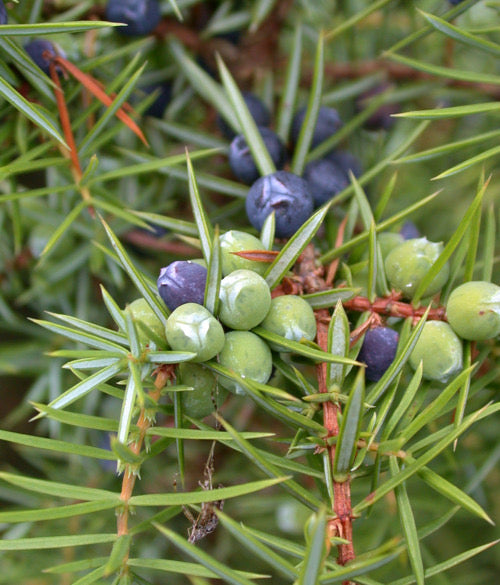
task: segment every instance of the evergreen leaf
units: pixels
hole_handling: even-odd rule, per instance
[[[407,551],[415,579],[416,585],[424,585],[424,569],[415,519],[406,487],[405,483],[401,483],[395,488],[395,492],[400,522],[405,538]],[[390,457],[389,462],[392,476],[396,475],[400,470],[398,463],[395,457]]]
[[[338,435],[333,466],[334,479],[338,481],[345,480],[345,476],[349,473],[353,463],[357,448],[363,413],[364,398],[365,394],[364,369],[360,368],[353,382],[352,387],[349,393],[349,398],[343,413],[342,421]]]
[[[330,207],[329,202],[317,210],[299,229],[286,243],[266,271],[265,276],[266,281],[271,289],[275,287],[282,279],[286,274],[312,239],[321,225]]]
[[[327,523],[326,518],[326,512],[323,507],[313,516],[310,524],[308,537],[309,541],[307,545],[298,581],[298,585],[315,585],[319,583],[319,578],[322,572],[322,568],[324,560],[326,527]]]
[[[222,417],[218,416],[218,420],[226,430],[233,438],[235,442],[250,461],[258,467],[267,475],[278,480],[281,475],[278,469],[269,461],[264,453],[260,452],[255,448],[239,433],[226,421]],[[311,493],[289,477],[283,480],[283,488],[290,492],[296,498],[297,498],[305,504],[313,509],[319,505],[317,498]]]
[[[116,502],[109,500],[96,500],[83,503],[73,504],[63,506],[26,510],[12,510],[0,512],[0,522],[4,523],[35,522],[47,521],[65,518],[73,518],[80,515],[102,512],[116,507]]]
[[[130,500],[130,505],[137,506],[161,506],[184,505],[197,504],[205,502],[212,502],[237,497],[251,493],[257,492],[286,481],[286,477],[281,476],[273,479],[256,481],[228,487],[215,488],[210,490],[205,490],[181,493],[174,493],[152,494],[132,496]]]
[[[292,52],[289,58],[284,87],[281,98],[277,115],[277,133],[285,143],[288,141],[295,103],[299,85],[302,49],[302,27],[298,23],[295,27],[292,48]]]
[[[218,561],[195,545],[191,544],[171,530],[155,523],[157,530],[170,540],[175,546],[198,563],[214,573],[222,580],[233,585],[253,585],[253,582],[251,581],[241,573],[236,572]]]
[[[159,319],[165,326],[167,318],[167,310],[165,305],[160,300],[158,296],[152,293],[143,276],[133,264],[124,248],[116,236],[106,222],[101,217],[102,222],[112,246],[119,258],[121,265],[143,297],[144,297]]]
[[[496,56],[500,56],[500,45],[477,36],[463,29],[459,28],[432,14],[419,10],[422,15],[434,28],[448,37],[466,45],[477,49],[484,52],[492,54]]]
[[[114,542],[116,538],[116,534],[112,533],[106,533],[100,534],[95,534],[70,535],[60,536],[49,536],[4,540],[0,541],[0,551],[41,550],[56,548],[69,548],[73,546],[84,546],[93,545],[101,543],[105,543]]]
[[[120,501],[119,494],[106,490],[60,483],[50,480],[42,480],[0,471],[0,478],[10,484],[25,490],[31,491],[42,494],[50,495],[58,497],[88,501],[112,501],[119,505]],[[6,431],[2,431],[3,439],[5,436]],[[108,458],[110,454],[108,450],[107,454]],[[49,441],[45,438],[44,441]]]
[[[272,567],[275,573],[281,575],[285,578],[292,580],[297,577],[297,569],[288,561],[276,553],[269,547],[262,543],[249,532],[244,525],[239,524],[221,511],[217,511],[217,516],[222,526],[238,541],[244,546],[245,550],[253,556],[260,558],[263,562]]]
[[[66,143],[56,126],[55,122],[51,119],[50,115],[39,106],[28,101],[14,88],[6,81],[0,77],[0,95],[17,109],[36,125],[62,145],[67,147]]]
[[[306,111],[294,151],[294,154],[291,163],[291,171],[297,175],[302,175],[304,168],[307,154],[309,150],[318,118],[322,95],[324,68],[324,40],[323,33],[319,33],[315,55],[314,70],[309,99]]]
[[[210,263],[212,243],[214,237],[214,230],[205,212],[200,196],[196,179],[188,151],[186,149],[186,157],[189,182],[189,190],[191,206],[196,224],[204,258],[208,266]]]
[[[269,175],[276,172],[276,168],[262,137],[253,118],[237,85],[224,63],[219,54],[216,54],[220,75],[229,100],[232,107],[235,119],[238,121],[240,129],[251,152],[254,161],[262,176]]]

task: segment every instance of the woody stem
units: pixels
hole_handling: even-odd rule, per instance
[[[348,543],[338,545],[338,551],[337,560],[339,564],[343,565],[355,558],[352,536],[352,512],[350,488],[350,477],[344,481],[340,482],[333,479],[334,500],[334,517],[328,522],[327,533],[329,537],[340,537],[348,541]],[[323,418],[328,437],[338,436],[339,431],[338,416],[341,412],[339,403],[328,401],[323,404]],[[325,352],[327,349],[329,313],[327,309],[316,310],[317,330],[317,343]],[[328,392],[327,381],[327,364],[323,362],[316,366],[319,392],[324,393]],[[335,456],[335,444],[327,447],[332,468]]]

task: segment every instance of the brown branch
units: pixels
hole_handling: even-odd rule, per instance
[[[84,200],[90,203],[91,197],[90,192],[88,188],[80,184],[83,175],[78,155],[76,144],[71,126],[71,122],[59,76],[56,65],[55,59],[47,51],[44,56],[50,59],[49,70],[51,78],[55,86],[55,96],[62,127],[67,146],[59,145],[60,150],[65,157],[70,159],[70,170],[77,186]],[[88,209],[91,217],[95,218],[95,209],[89,205]]]
[[[122,487],[120,497],[122,504],[117,515],[117,537],[129,534],[128,523],[130,512],[129,505],[129,501],[132,495],[137,476],[136,471],[128,464],[123,472]],[[161,366],[155,371],[156,377],[154,383],[155,388],[148,393],[149,398],[156,404],[159,400],[163,389],[169,380],[173,379],[175,376],[174,370],[175,366],[171,365]],[[130,447],[133,453],[140,454],[146,434],[152,423],[151,419],[148,415],[146,409],[143,407],[138,418],[137,425],[139,432],[137,439]],[[126,571],[127,566],[128,555],[125,555],[123,562],[123,570]]]
[[[334,517],[328,521],[327,532],[329,538],[338,537],[345,539],[348,543],[338,545],[338,552],[337,561],[340,565],[344,565],[355,558],[353,543],[352,522],[352,512],[350,488],[350,477],[340,483],[333,478],[334,500]],[[339,431],[338,417],[340,413],[340,404],[329,401],[323,404],[323,419],[328,437],[337,436]],[[330,315],[328,309],[320,309],[315,312],[317,323],[317,343],[323,350],[327,351],[328,335],[328,326]],[[326,361],[316,365],[319,392],[324,393],[328,392],[326,379],[327,367]],[[327,447],[332,467],[335,457],[335,444]],[[327,551],[330,545],[327,541]]]
[[[124,235],[124,240],[142,248],[167,252],[168,253],[178,255],[184,258],[187,257],[197,257],[200,253],[198,248],[179,242],[166,241],[159,239],[153,235],[144,231],[137,229],[128,231]]]
[[[332,261],[328,269],[325,281],[326,285],[330,286],[333,284],[340,260],[340,257],[338,257]],[[348,215],[347,214],[340,224],[338,230],[335,243],[335,248],[340,247],[343,242],[345,231],[348,219]]]
[[[475,90],[490,96],[495,99],[500,99],[500,87],[494,84],[482,83],[439,77],[426,72],[420,71],[408,66],[383,59],[377,59],[351,63],[325,63],[324,73],[326,78],[337,80],[344,79],[355,79],[364,77],[379,72],[383,73],[386,79],[394,81],[434,81],[437,79],[441,81],[447,86]],[[302,79],[302,84],[307,85],[312,81],[311,72],[306,72]]]
[[[76,79],[102,103],[107,107],[111,106],[113,102],[113,98],[104,92],[100,83],[91,76],[83,72],[71,62],[60,56],[52,57],[52,62],[57,64],[70,74]],[[127,114],[125,110],[131,106],[124,104],[116,110],[115,115],[120,120],[131,130],[138,136],[145,146],[149,147],[147,140],[141,130],[133,120]]]
[[[50,60],[49,69],[51,78],[55,85],[55,89],[54,91],[60,119],[64,135],[68,148],[66,151],[67,156],[71,159],[72,166],[76,174],[82,175],[81,167],[78,156],[76,145],[71,127],[71,123],[62,88],[54,60]]]
[[[390,297],[378,298],[371,302],[367,297],[358,296],[343,302],[344,309],[363,312],[368,311],[387,316],[407,318],[405,317],[411,317],[415,320],[419,320],[428,308],[424,306],[415,308],[409,303],[398,300],[397,293],[393,293]],[[444,306],[440,306],[429,310],[428,320],[439,320],[446,321],[446,310]]]

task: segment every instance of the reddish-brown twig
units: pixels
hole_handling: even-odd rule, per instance
[[[91,76],[83,72],[71,62],[61,56],[57,56],[52,58],[52,62],[59,65],[76,79],[101,102],[108,108],[113,102],[113,98],[106,94],[102,88],[101,84]],[[127,106],[118,108],[115,114],[125,125],[135,133],[146,146],[150,146],[141,130],[133,120],[129,117],[125,111],[125,107],[131,108],[128,104]]]
[[[130,466],[126,466],[123,475],[121,492],[120,497],[122,504],[117,514],[117,537],[123,536],[129,534],[128,522],[130,513],[129,502],[133,492],[137,475]],[[174,378],[174,366],[169,365],[159,367],[155,373],[154,390],[150,391],[148,395],[151,401],[155,403],[159,401],[162,391],[168,381]],[[148,415],[145,408],[142,408],[137,422],[138,434],[136,441],[130,445],[130,449],[136,454],[140,454],[146,433],[151,425],[151,419]],[[126,564],[129,556],[125,555],[123,562],[123,571],[127,570]]]
[[[378,298],[371,302],[367,297],[357,296],[343,303],[345,309],[362,312],[369,311],[380,315],[405,318],[411,317],[415,320],[419,320],[428,308],[424,306],[418,307],[414,307],[409,303],[400,301],[397,293],[394,293],[388,297]],[[441,320],[446,321],[446,311],[444,306],[440,306],[435,308],[431,308],[428,316],[428,320]]]
[[[58,145],[64,157],[70,158],[70,170],[84,200],[89,202],[91,198],[90,192],[88,188],[80,184],[83,175],[78,155],[76,144],[71,126],[71,122],[59,76],[54,59],[51,59],[49,67],[50,76],[55,86],[55,96],[65,140],[67,144],[67,148],[62,145]],[[92,217],[95,217],[95,210],[89,205],[89,212]],[[44,55],[50,57],[49,53]]]
[[[350,489],[350,477],[341,482],[333,480],[334,498],[334,517],[329,520],[327,531],[328,537],[339,537],[347,540],[348,544],[339,544],[337,560],[339,564],[343,565],[355,558],[352,535],[352,511]],[[329,401],[323,404],[323,423],[329,437],[337,436],[339,432],[339,426],[338,417],[340,413],[340,404]],[[328,326],[330,315],[328,309],[320,309],[315,312],[317,324],[317,334],[316,341],[321,348],[326,351],[328,342]],[[328,392],[326,377],[327,371],[327,365],[325,361],[316,366],[319,393],[324,393]],[[332,467],[335,455],[335,444],[327,447]],[[327,541],[327,547],[331,546]]]

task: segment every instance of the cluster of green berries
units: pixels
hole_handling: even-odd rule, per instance
[[[424,374],[429,379],[445,380],[459,371],[462,367],[462,340],[479,341],[495,338],[500,334],[500,286],[486,281],[469,281],[455,288],[450,295],[446,304],[446,315],[449,322],[439,321],[430,321],[425,324],[421,335],[410,357],[410,363],[415,367],[423,360]]]
[[[500,287],[492,283],[481,281],[471,281],[458,286],[451,293],[446,304],[446,321],[433,320],[426,323],[410,357],[410,363],[415,369],[422,361],[424,377],[431,380],[445,381],[461,370],[463,364],[462,359],[463,351],[462,340],[478,341],[493,338],[500,334]],[[429,241],[423,237],[404,239],[401,234],[391,233],[381,233],[379,239],[381,252],[384,259],[386,276],[392,289],[401,293],[404,299],[411,301],[424,277],[443,251],[443,244]],[[383,372],[380,366],[384,361],[390,364],[389,355],[396,356],[397,337],[381,330],[375,343],[371,338],[377,329],[384,330],[389,328],[381,327],[368,332],[358,358],[367,364],[367,378],[376,380],[380,378]],[[421,296],[428,299],[440,292],[448,280],[450,271],[446,262],[428,285]]]
[[[217,313],[212,313],[203,305],[208,274],[203,261],[176,261],[161,269],[158,284],[159,294],[171,312],[164,326],[144,299],[137,299],[126,308],[135,320],[142,344],[158,339],[170,350],[192,352],[195,357],[178,367],[177,375],[180,383],[193,389],[181,394],[185,410],[189,415],[200,418],[208,414],[225,399],[227,392],[244,393],[245,379],[266,385],[270,379],[273,368],[273,352],[288,351],[284,345],[268,342],[254,332],[257,326],[291,341],[314,340],[316,336],[316,320],[312,308],[302,296],[284,294],[273,298],[264,276],[267,264],[238,255],[241,251],[265,251],[264,245],[258,238],[246,232],[230,230],[219,237],[222,275]],[[463,340],[484,340],[500,335],[500,287],[489,282],[475,281],[463,284],[452,291],[446,305],[447,321],[431,320],[426,323],[409,359],[411,366],[416,369],[422,361],[424,378],[444,382],[462,368]],[[442,252],[442,245],[420,237],[405,240],[401,234],[380,234],[387,277],[392,288],[410,302],[425,275]],[[378,326],[366,332],[357,359],[366,365],[366,378],[370,381],[378,381],[395,359],[399,340],[398,332],[390,326]],[[423,296],[431,297],[440,291],[448,279],[449,270],[446,264],[428,286]],[[215,362],[236,376],[215,375],[211,364]]]
[[[261,274],[267,265],[240,257],[233,253],[243,250],[264,250],[263,244],[253,235],[233,229],[220,236],[222,276],[217,314],[211,313],[203,304],[207,273],[202,261],[177,261],[162,269],[158,281],[159,294],[171,312],[164,328],[161,322],[143,298],[135,301],[126,307],[144,335],[140,340],[146,342],[158,335],[171,350],[191,352],[196,355],[191,360],[178,368],[178,378],[181,384],[191,387],[192,391],[182,393],[182,402],[187,413],[202,418],[214,410],[214,403],[224,398],[227,390],[236,393],[245,393],[240,379],[266,384],[272,375],[272,351],[286,351],[285,347],[268,343],[251,330],[258,326],[292,341],[313,340],[316,335],[316,323],[313,310],[302,297],[285,295],[272,298],[270,288]],[[215,359],[222,366],[238,376],[232,378],[219,375],[217,385],[215,375],[205,363]]]

